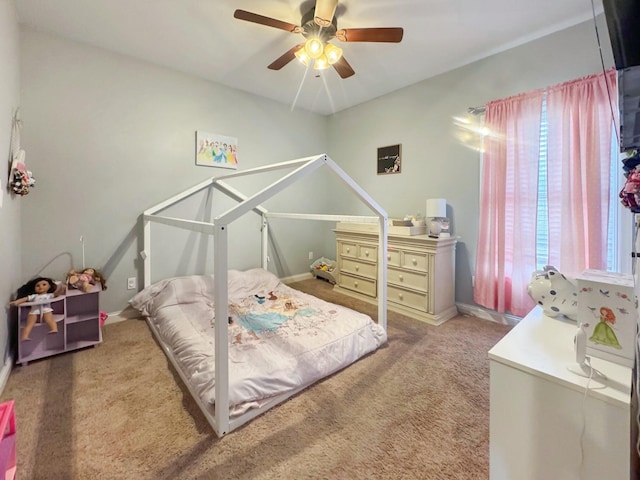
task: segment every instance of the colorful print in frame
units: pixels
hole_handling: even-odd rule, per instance
[[[232,137],[198,131],[196,131],[196,165],[236,169],[238,168],[237,147],[237,139]]]

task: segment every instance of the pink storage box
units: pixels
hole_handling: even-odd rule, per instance
[[[596,270],[586,270],[577,277],[578,287],[578,322],[589,325],[584,327],[587,334],[587,354],[633,368],[635,354],[635,340],[638,323],[637,301],[634,289],[634,280],[632,275]]]
[[[14,407],[14,401],[10,400],[0,404],[0,477],[6,480],[13,480],[16,476],[17,463],[16,452],[16,423]]]

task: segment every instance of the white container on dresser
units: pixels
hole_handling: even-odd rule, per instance
[[[638,478],[635,444],[636,432],[631,394],[632,368],[597,358],[591,358],[592,367],[606,375],[607,379],[582,377],[573,372],[580,370],[575,360],[573,341],[577,326],[575,321],[545,316],[540,306],[535,308],[489,351],[490,367],[490,480],[629,480]]]
[[[388,309],[432,324],[439,325],[457,314],[455,303],[455,238],[436,239],[423,234],[417,235],[404,235],[392,232],[400,230],[390,227],[388,235],[387,265],[387,293]],[[337,245],[338,280],[334,289],[347,295],[372,303],[376,302],[377,293],[378,251],[378,225],[339,222],[335,230]]]

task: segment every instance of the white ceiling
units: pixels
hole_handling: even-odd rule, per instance
[[[313,0],[127,0],[16,0],[19,22],[35,29],[168,67],[275,100],[289,106],[322,114],[331,114],[490,55],[593,18],[592,1],[597,14],[602,12],[602,0],[342,0],[336,12],[339,28],[386,27],[404,27],[404,37],[401,43],[339,43],[356,74],[343,81],[332,68],[317,77],[315,73],[294,60],[279,71],[268,70],[266,66],[303,39],[301,35],[235,19],[232,12],[238,8],[298,25],[302,14],[315,4]]]

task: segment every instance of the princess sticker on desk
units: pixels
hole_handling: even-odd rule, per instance
[[[599,310],[600,316],[599,321],[595,327],[592,334],[588,340],[594,343],[611,347],[618,349],[622,348],[618,341],[617,337],[613,328],[613,326],[616,322],[616,316],[612,309],[605,307],[601,307]],[[595,308],[592,309],[593,312],[595,316]]]

